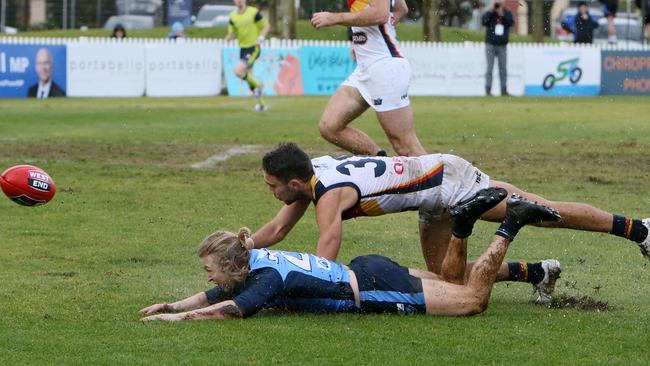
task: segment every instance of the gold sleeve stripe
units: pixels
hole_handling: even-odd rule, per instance
[[[376,200],[368,200],[360,203],[360,206],[362,210],[366,215],[371,216],[377,216],[385,214],[383,210],[380,206],[378,201]]]

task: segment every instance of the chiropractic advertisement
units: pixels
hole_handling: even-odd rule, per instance
[[[602,51],[601,78],[601,94],[606,95],[650,95],[650,51]]]

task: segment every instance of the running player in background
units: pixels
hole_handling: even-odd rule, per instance
[[[404,0],[348,0],[350,12],[342,13],[319,12],[314,14],[311,20],[312,25],[317,28],[339,25],[351,27],[352,33],[352,56],[357,60],[357,67],[332,96],[327,104],[320,120],[319,127],[321,134],[327,141],[355,154],[372,155],[387,155],[365,132],[347,126],[371,106],[375,111],[378,120],[398,156],[418,156],[426,153],[415,134],[412,111],[409,100],[408,91],[411,75],[410,64],[398,48],[395,24],[409,12]]]
[[[240,61],[233,70],[235,74],[247,83],[256,99],[255,111],[263,111],[267,110],[263,97],[263,84],[254,78],[252,71],[254,63],[260,55],[261,47],[260,47],[269,31],[270,26],[257,8],[251,6],[247,6],[246,0],[233,0],[237,8],[230,15],[228,30],[225,40],[229,41],[236,37],[239,43],[240,49]]]
[[[357,257],[346,266],[310,254],[259,249],[254,249],[248,229],[240,229],[239,235],[220,230],[204,239],[198,251],[208,277],[216,286],[212,289],[170,304],[162,303],[152,305],[140,310],[143,314],[168,313],[147,316],[143,321],[169,321],[244,318],[252,316],[263,308],[271,308],[315,312],[343,312],[421,314],[452,316],[474,315],[486,311],[497,273],[510,243],[525,224],[561,219],[555,211],[529,202],[515,196],[508,200],[506,216],[487,249],[474,265],[466,281],[449,282],[434,273],[404,267],[383,256],[373,255]],[[493,199],[479,200],[452,209],[459,232],[471,231],[471,227],[485,209],[504,199],[503,195]],[[453,237],[448,257],[460,257],[468,239]],[[445,264],[449,273],[464,273],[463,263],[450,261]]]

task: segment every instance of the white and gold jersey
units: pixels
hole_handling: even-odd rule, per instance
[[[343,212],[343,220],[361,216],[374,216],[411,210],[439,211],[473,195],[476,191],[488,187],[489,177],[466,161],[456,156],[443,154],[432,154],[416,157],[392,157],[358,156],[335,158],[328,155],[312,159],[314,174],[311,181],[312,191],[315,205],[328,190],[345,186],[353,187],[357,192],[359,197],[355,206]]]
[[[382,1],[390,1],[390,14],[386,23],[380,25],[360,27],[351,27],[353,47],[356,54],[357,63],[362,67],[366,67],[379,60],[388,57],[404,57],[398,48],[395,25],[395,18],[393,14],[394,0],[379,0]],[[348,6],[351,13],[355,13],[368,7],[368,0],[348,0]]]

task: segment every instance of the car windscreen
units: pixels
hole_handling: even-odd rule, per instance
[[[617,38],[620,40],[627,40],[642,41],[642,28],[640,23],[632,22],[634,23],[618,24],[615,25]],[[594,37],[598,39],[607,39],[608,37],[607,23],[600,23],[598,28],[595,31]]]
[[[197,20],[200,21],[211,21],[218,16],[228,16],[230,12],[231,11],[219,9],[209,10],[206,9],[199,12],[197,16]]]

